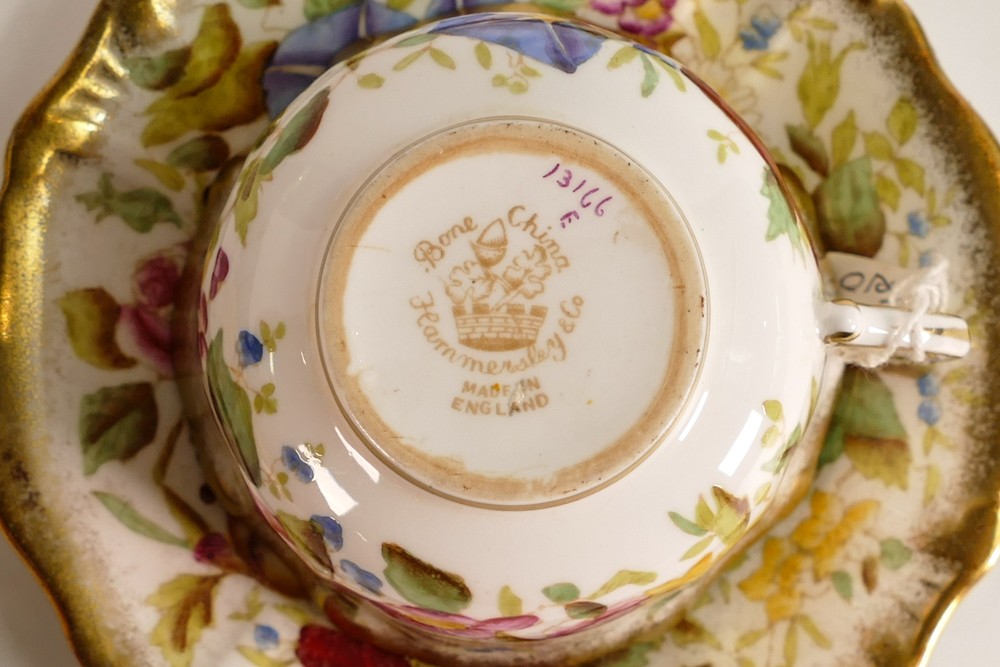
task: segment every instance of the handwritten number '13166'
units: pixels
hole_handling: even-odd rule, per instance
[[[587,188],[587,181],[586,177],[575,182],[572,170],[568,168],[563,168],[554,181],[561,188],[568,189],[575,184],[571,191],[576,194],[582,191],[579,201],[580,209],[590,209],[598,218],[605,214],[605,206],[614,198],[610,195],[601,198],[600,187],[593,187]],[[578,209],[572,209],[560,217],[562,229],[581,217]],[[541,178],[546,179],[554,176],[560,171],[561,163],[556,163],[549,172]]]

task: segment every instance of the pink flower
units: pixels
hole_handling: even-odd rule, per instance
[[[133,289],[137,296],[139,305],[155,309],[162,308],[173,304],[181,274],[181,267],[176,258],[165,255],[154,255],[139,266],[133,274]]]
[[[171,322],[171,314],[178,291],[186,250],[184,244],[178,244],[152,254],[138,262],[132,276],[133,304],[122,304],[119,315],[117,332],[120,345],[126,353],[138,358],[162,376],[169,377],[173,376]]]
[[[134,306],[122,305],[118,322],[123,346],[132,350],[161,376],[168,377],[173,376],[171,327],[169,318],[160,312],[141,305]]]
[[[650,37],[656,36],[667,31],[674,21],[671,12],[677,0],[590,0],[590,6],[599,12],[611,16],[616,16],[618,20],[618,25],[622,30],[635,34]]]

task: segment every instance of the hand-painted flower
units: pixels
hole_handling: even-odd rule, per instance
[[[162,308],[173,304],[180,278],[181,268],[176,258],[165,254],[158,254],[148,259],[139,266],[133,274],[133,288],[137,296],[137,304],[150,308]]]
[[[120,326],[122,347],[130,351],[135,350],[139,357],[163,377],[169,377],[173,375],[170,317],[160,312],[142,305],[132,306],[122,304],[118,322]]]
[[[236,344],[240,367],[246,367],[255,365],[259,363],[263,356],[264,347],[261,341],[253,334],[246,330],[241,330],[238,335]]]
[[[337,520],[332,517],[319,515],[314,515],[310,517],[310,521],[314,527],[321,533],[324,541],[328,548],[336,552],[342,549],[344,543],[342,526]]]
[[[276,647],[281,639],[276,629],[269,625],[263,624],[256,624],[253,632],[254,640],[258,647],[265,649]]]
[[[281,456],[282,462],[288,470],[294,473],[301,482],[305,483],[311,483],[314,479],[314,472],[312,468],[296,449],[287,445],[283,445],[281,452]]]
[[[627,32],[648,37],[657,36],[667,31],[673,23],[672,11],[677,0],[590,0],[590,7],[603,14],[617,17],[618,27]]]
[[[931,230],[931,226],[925,215],[918,211],[912,211],[907,216],[909,232],[912,235],[919,238],[925,238]]]
[[[756,12],[750,19],[749,26],[740,31],[740,36],[744,49],[752,51],[763,51],[768,49],[771,39],[781,27],[782,23],[781,19],[771,8],[765,7]]]
[[[376,594],[380,593],[383,583],[376,575],[362,568],[350,560],[344,559],[340,562],[342,570],[354,581],[371,592]]]

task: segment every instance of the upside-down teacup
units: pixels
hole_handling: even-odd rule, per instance
[[[848,358],[878,363],[907,349],[936,356],[961,356],[969,346],[963,322],[953,317],[834,301],[811,244],[761,143],[713,93],[674,61],[616,36],[573,23],[534,15],[496,14],[448,19],[390,40],[330,69],[281,116],[247,159],[228,203],[210,235],[201,268],[197,367],[216,426],[259,514],[336,597],[331,615],[391,648],[435,660],[479,664],[566,663],[592,657],[673,616],[713,571],[794,500],[808,476],[840,369]]]

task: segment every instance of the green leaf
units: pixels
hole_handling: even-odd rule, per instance
[[[543,595],[551,601],[558,604],[564,604],[578,600],[580,596],[580,590],[575,584],[563,582],[544,587],[542,591]]]
[[[695,515],[695,522],[706,529],[713,525],[715,521],[715,515],[705,500],[703,496],[699,496],[699,500],[696,504]]]
[[[749,631],[737,637],[736,650],[739,651],[752,646],[757,643],[762,639],[770,634],[771,627],[767,627],[756,630]]]
[[[358,84],[361,88],[370,89],[376,89],[381,87],[385,83],[385,78],[375,73],[370,73],[359,77]]]
[[[939,466],[932,465],[928,467],[923,496],[923,502],[925,506],[931,503],[936,496],[941,486],[942,477]]]
[[[894,211],[898,211],[901,195],[901,191],[898,185],[891,179],[879,173],[875,178],[875,187],[880,201]]]
[[[696,30],[699,38],[701,49],[705,56],[709,59],[714,59],[720,54],[721,48],[721,43],[719,35],[714,26],[702,9],[698,8],[695,11],[693,16]]]
[[[659,58],[654,58],[653,60],[673,81],[676,87],[679,92],[686,92],[686,84],[678,69],[663,60]]]
[[[247,473],[256,486],[260,486],[262,479],[253,427],[251,406],[247,391],[234,381],[223,356],[223,331],[220,329],[209,346],[206,367],[207,380],[212,403],[223,427],[231,441],[235,444],[240,454]]]
[[[598,599],[626,585],[646,585],[651,583],[655,580],[657,576],[655,572],[628,570],[620,570],[606,582],[596,591],[588,597],[592,599]]]
[[[785,639],[783,653],[785,664],[790,667],[796,664],[798,649],[798,645],[797,624],[793,621],[788,626]]]
[[[884,161],[890,161],[894,159],[895,151],[889,139],[883,134],[879,132],[865,132],[863,135],[866,154],[873,159]]]
[[[83,453],[85,475],[91,475],[105,463],[114,460],[128,460],[152,442],[156,433],[158,421],[158,413],[152,384],[144,382],[102,388],[81,398],[78,426]]]
[[[841,597],[847,601],[851,601],[853,597],[853,581],[851,576],[847,572],[841,571],[836,571],[831,574],[831,581],[835,590]]]
[[[358,0],[305,0],[303,10],[305,18],[309,21],[313,21],[348,7],[359,4]]]
[[[430,47],[429,53],[433,61],[442,67],[453,70],[457,68],[455,62],[446,52],[434,47]]]
[[[183,221],[176,212],[170,199],[154,189],[145,187],[123,192],[118,190],[113,186],[110,173],[105,172],[100,177],[96,191],[76,195],[75,199],[83,204],[88,211],[96,211],[96,221],[99,222],[109,216],[116,216],[123,220],[129,227],[140,233],[148,233],[157,223],[170,223],[180,227]]]
[[[260,172],[261,159],[257,158],[244,166],[238,181],[236,198],[234,206],[234,226],[243,246],[246,246],[250,223],[255,219],[258,209],[259,192],[262,179]]]
[[[196,93],[177,98],[164,97],[152,103],[145,112],[150,118],[141,134],[141,142],[144,147],[156,146],[176,140],[189,131],[218,132],[251,122],[265,113],[266,108],[261,81],[264,69],[278,45],[273,40],[249,45],[237,57],[235,61],[214,84]]]
[[[394,44],[394,48],[404,48],[423,44],[436,39],[437,35],[430,33],[421,33],[406,38]]]
[[[523,601],[513,591],[510,587],[505,585],[501,590],[498,596],[498,609],[502,616],[507,617],[519,616],[523,614]]]
[[[925,191],[925,169],[914,161],[907,158],[897,158],[894,163],[895,168],[898,178],[903,185],[915,191],[920,195],[924,195]]]
[[[99,491],[92,492],[111,514],[130,530],[136,533],[165,544],[187,548],[193,546],[184,539],[170,533],[139,513],[133,506],[126,501],[112,494]]]
[[[684,561],[694,557],[702,553],[714,540],[716,536],[711,534],[698,541],[683,554],[680,560]]]
[[[645,54],[640,54],[640,58],[643,65],[644,73],[644,77],[641,86],[641,94],[643,98],[649,97],[653,93],[657,86],[659,81],[659,74]]]
[[[768,218],[769,224],[765,234],[765,241],[773,241],[783,235],[787,236],[793,247],[800,254],[804,253],[805,239],[797,220],[774,175],[766,166],[763,173],[763,183],[760,193],[769,199]]]
[[[852,109],[847,115],[844,120],[835,127],[832,133],[832,166],[837,167],[847,162],[850,158],[857,140],[858,132],[854,110]]]
[[[891,570],[898,570],[911,560],[912,556],[912,550],[906,546],[903,542],[895,538],[889,538],[880,542],[880,555],[882,564]]]
[[[834,169],[829,178],[821,183],[814,195],[818,220],[822,238],[828,250],[852,253],[869,257],[874,256],[881,247],[886,227],[885,219],[873,178],[871,159],[866,156],[846,163]]]
[[[102,288],[88,288],[67,292],[57,302],[66,320],[67,336],[77,357],[95,367],[110,370],[130,368],[135,365],[136,361],[122,352],[115,339],[115,331],[120,312],[120,306],[111,295]]]
[[[705,535],[707,533],[707,529],[695,523],[676,512],[670,511],[668,515],[675,525],[686,533],[698,537]]]
[[[832,648],[832,641],[824,634],[810,617],[801,613],[796,618],[800,626],[809,636],[817,646],[826,649]]]
[[[807,127],[801,126],[786,125],[786,129],[791,145],[792,150],[804,160],[814,172],[825,177],[829,171],[829,159],[822,141]]]
[[[260,588],[255,586],[250,589],[247,595],[244,603],[245,611],[239,612],[233,612],[229,614],[228,619],[233,620],[253,621],[263,610],[264,605],[260,598]]]
[[[827,436],[819,462],[821,466],[834,461],[846,452],[859,473],[870,479],[879,479],[888,485],[906,489],[911,458],[906,432],[899,418],[892,393],[878,375],[869,371],[848,367],[845,372]]]
[[[296,663],[295,659],[291,658],[284,660],[279,660],[268,655],[263,651],[254,647],[241,645],[237,645],[236,649],[246,660],[257,667],[287,667]],[[238,0],[243,3],[249,0]]]
[[[303,608],[305,603],[300,603],[290,602],[292,603],[273,604],[273,609],[291,620],[299,626],[302,626],[315,621],[315,613],[310,609]]]
[[[329,103],[330,89],[324,88],[314,94],[307,104],[297,111],[287,123],[278,130],[278,138],[261,162],[260,171],[261,176],[267,176],[288,156],[304,148],[315,134],[319,127]]]
[[[830,41],[817,41],[811,33],[807,42],[809,57],[797,85],[797,93],[809,128],[815,130],[839,97],[841,70],[846,55],[853,50],[864,48],[863,44],[855,43],[849,44],[834,57]]]
[[[783,410],[782,403],[777,400],[765,400],[763,404],[765,415],[773,422],[777,422],[783,419]]]
[[[151,174],[165,187],[173,191],[180,191],[185,186],[185,180],[182,174],[172,166],[158,162],[154,160],[139,158],[134,161],[137,166],[145,170]]]
[[[575,620],[593,619],[602,616],[607,610],[607,606],[591,601],[577,601],[564,605],[567,616]]]
[[[609,70],[613,70],[623,66],[633,61],[640,52],[635,48],[631,46],[623,46],[615,52],[615,53],[609,61],[607,66]]]
[[[162,90],[174,84],[180,79],[191,56],[191,48],[186,46],[155,56],[135,56],[125,59],[125,66],[129,73],[129,77],[131,81],[142,88],[149,90]]]
[[[772,425],[766,430],[761,439],[761,442],[764,447],[771,447],[778,443],[781,435],[781,428],[775,425]]]
[[[182,77],[166,92],[169,97],[175,99],[195,95],[209,88],[219,81],[227,69],[232,66],[236,59],[242,43],[239,28],[232,18],[229,5],[224,3],[207,6],[202,17],[198,32],[191,44],[191,53]]]
[[[221,136],[209,134],[196,137],[181,144],[171,150],[166,159],[167,164],[178,169],[185,169],[198,172],[213,171],[221,168],[230,157],[230,149],[228,143]]]
[[[160,586],[145,602],[160,611],[160,617],[151,634],[149,641],[160,648],[167,664],[173,667],[188,667],[191,663],[194,651],[205,628],[212,626],[214,600],[219,583],[227,575],[223,574],[204,576],[181,574]]]
[[[250,9],[261,9],[269,7],[280,6],[281,4],[281,0],[237,0],[239,4]]]
[[[485,42],[479,40],[474,48],[474,53],[477,61],[482,68],[488,70],[492,67],[492,54],[489,48]]]
[[[410,66],[426,52],[426,49],[419,49],[410,53],[401,59],[393,66],[393,70],[398,72],[404,70]]]
[[[527,83],[521,80],[513,80],[508,83],[508,90],[513,94],[521,94],[526,93],[529,87]]]
[[[900,146],[906,144],[913,135],[918,125],[918,115],[915,107],[910,99],[906,97],[900,97],[895,104],[889,115],[887,123],[890,134]]]
[[[472,599],[472,593],[459,575],[441,570],[418,558],[399,546],[391,543],[383,543],[381,551],[387,566],[383,572],[388,582],[404,599],[420,607],[447,613],[458,613],[467,607]]]

